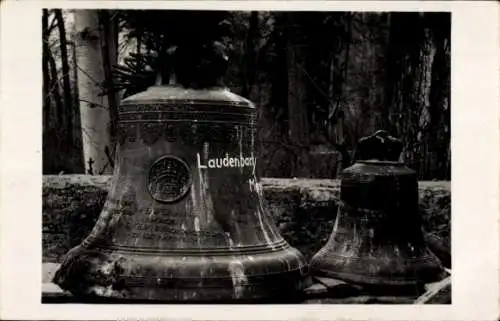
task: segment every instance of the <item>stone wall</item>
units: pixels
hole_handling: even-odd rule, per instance
[[[337,210],[337,205],[340,195],[340,184],[339,180],[317,179],[282,179],[264,178],[262,182],[265,197],[270,211],[284,238],[293,246],[300,250],[308,259],[326,243],[332,229]],[[92,228],[104,203],[111,176],[61,175],[61,176],[43,176],[43,262],[59,262],[64,254],[72,247],[79,244]],[[451,182],[419,182],[419,207],[424,223],[423,230],[430,247],[443,262],[445,266],[450,267]]]

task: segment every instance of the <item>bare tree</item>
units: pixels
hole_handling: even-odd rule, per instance
[[[83,158],[79,148],[78,139],[74,137],[75,120],[75,114],[79,112],[75,107],[74,103],[72,86],[71,85],[71,73],[69,64],[68,45],[67,36],[63,14],[61,9],[54,9],[55,18],[57,21],[57,26],[59,33],[59,40],[62,70],[63,90],[63,99],[64,109],[62,117],[63,124],[62,122],[63,134],[57,139],[61,140],[63,147],[68,150],[67,162],[71,164],[71,172],[83,172]]]
[[[117,64],[118,34],[118,26],[117,19],[112,17],[113,11],[103,10],[99,10],[99,21],[101,29],[101,36],[102,42],[101,51],[104,75],[104,81],[103,86],[107,96],[108,106],[110,118],[110,132],[111,146],[107,151],[109,165],[113,166],[113,159],[116,143],[116,123],[119,101],[118,92],[112,89],[115,87],[112,70],[112,67]]]
[[[79,91],[83,146],[85,163],[85,170],[87,174],[107,174],[111,173],[112,169],[106,150],[110,149],[112,145],[110,131],[111,119],[107,96],[100,96],[105,80],[105,74],[103,66],[102,53],[102,44],[103,40],[99,20],[99,15],[97,10],[75,10],[74,12],[76,35],[76,50],[78,74],[78,85]]]
[[[81,147],[73,135],[78,124],[73,121],[76,112],[74,108],[73,93],[73,87],[71,86],[69,60],[67,49],[67,41],[64,15],[60,9],[50,10],[44,8],[42,18],[43,56],[42,60],[44,101],[43,108],[43,143],[44,147],[43,160],[43,171],[50,174],[63,173],[83,173],[83,164]]]

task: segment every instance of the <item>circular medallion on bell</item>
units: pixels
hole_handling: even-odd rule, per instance
[[[153,199],[160,202],[169,203],[175,202],[183,198],[189,190],[191,185],[191,175],[188,165],[181,159],[174,156],[168,155],[160,158],[154,162],[149,172],[147,188]]]

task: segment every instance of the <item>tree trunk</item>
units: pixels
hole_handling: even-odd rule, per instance
[[[49,63],[51,84],[49,89],[52,96],[51,100],[55,102],[54,103],[56,108],[51,112],[52,116],[50,127],[54,128],[61,128],[63,111],[63,103],[62,98],[60,94],[59,82],[57,70],[56,63],[53,56],[51,50],[50,52],[50,48],[47,52],[47,58]]]
[[[398,130],[397,134],[404,142],[402,157],[407,164],[417,172],[419,179],[429,179],[426,159],[428,152],[428,129],[432,71],[434,55],[436,49],[432,39],[430,31],[423,16],[416,13],[406,13],[392,16],[391,26],[390,61],[390,71],[389,78],[393,87],[391,91],[391,106],[392,122]]]
[[[64,143],[64,139],[63,115],[64,111],[62,98],[60,94],[59,78],[56,63],[48,44],[50,37],[50,30],[45,30],[44,35],[46,46],[43,47],[43,55],[47,62],[47,69],[48,75],[45,79],[49,81],[49,85],[46,92],[48,96],[46,108],[44,111],[44,126],[43,130],[44,134],[43,141],[43,172],[47,174],[57,174],[63,172],[70,172],[67,155],[64,151],[66,147]],[[47,14],[43,18],[48,18],[48,11],[43,12]],[[56,18],[52,22],[57,23]]]
[[[68,128],[71,128],[71,122],[72,100],[71,93],[70,76],[70,72],[68,60],[67,45],[67,41],[65,28],[64,21],[61,9],[55,9],[54,11],[57,21],[57,25],[59,32],[61,58],[63,87],[64,106],[65,110],[63,122],[64,121],[62,125]],[[72,132],[68,129],[68,140],[71,141]]]
[[[43,51],[42,62],[43,84],[43,124],[43,128],[44,132],[49,122],[50,110],[50,86],[49,63],[47,55],[49,49],[48,40],[49,42],[48,25],[48,10],[43,8],[42,25],[42,31]]]
[[[297,13],[291,12],[286,14],[287,18],[286,33],[287,31],[287,53],[286,57],[288,70],[288,104],[289,140],[296,146],[295,151],[295,163],[292,174],[293,177],[309,177],[309,121],[307,104],[306,99],[306,88],[304,71],[305,65],[304,39],[301,37],[299,24],[297,20]]]
[[[259,29],[258,22],[259,24],[259,13],[256,11],[252,11],[250,15],[249,27],[246,39],[245,50],[244,77],[244,81],[242,91],[242,96],[249,98],[251,93],[254,82],[256,70],[255,71],[256,63],[256,48],[255,41],[257,40]]]
[[[84,159],[83,152],[82,131],[80,115],[80,104],[78,88],[78,73],[76,53],[76,32],[75,25],[76,24],[72,23],[70,28],[71,64],[70,71],[71,75],[72,95],[73,108],[74,112],[72,113],[73,133],[73,143],[75,148],[78,152],[79,168],[79,173],[85,173]]]
[[[343,39],[343,43],[345,43],[343,65],[341,81],[342,81],[341,90],[338,95],[335,110],[331,111],[337,114],[334,119],[336,119],[335,138],[334,142],[336,149],[341,155],[342,160],[337,168],[336,176],[337,178],[341,171],[351,165],[351,157],[348,150],[348,143],[345,139],[344,134],[344,130],[345,110],[347,106],[345,106],[344,99],[345,92],[344,88],[348,80],[348,72],[350,64],[349,56],[351,51],[352,33],[352,13],[345,13],[345,39]]]
[[[62,117],[62,136],[57,138],[61,141],[64,149],[64,154],[67,154],[67,161],[70,173],[83,173],[83,156],[81,150],[75,145],[74,130],[74,115],[78,112],[75,107],[73,101],[72,90],[70,78],[71,77],[70,73],[69,60],[67,48],[67,39],[63,15],[61,9],[55,9],[54,11],[59,33],[61,59],[63,87],[64,107]]]
[[[108,152],[106,152],[109,156],[108,160],[111,166],[113,167],[114,156],[116,144],[116,127],[119,99],[118,94],[114,89],[115,86],[111,67],[117,64],[117,56],[118,28],[116,20],[112,20],[108,10],[99,10],[99,20],[101,27],[101,33],[102,45],[101,50],[104,73],[104,90],[107,94],[108,105],[110,118],[110,134],[111,146]]]
[[[432,83],[432,71],[433,61],[435,57],[436,48],[433,42],[430,29],[424,25],[424,30],[421,48],[419,55],[419,65],[417,73],[418,84],[415,88],[414,99],[415,102],[414,125],[413,137],[415,146],[413,150],[413,161],[418,172],[418,178],[422,180],[433,179],[430,177],[431,169],[429,166],[429,161],[432,157],[433,153],[433,145],[439,143],[435,141],[431,142],[428,140],[429,134],[429,126],[430,98]],[[430,146],[427,142],[431,143]]]
[[[447,13],[443,14],[433,14],[429,19],[433,39],[436,49],[434,59],[432,65],[432,77],[429,101],[429,121],[427,141],[428,151],[427,159],[428,169],[428,177],[431,179],[450,179],[450,165],[448,162],[448,147],[450,143],[450,112],[449,108],[450,90],[449,86],[450,82],[450,60],[449,51],[450,29],[450,15]],[[444,15],[448,15],[447,19]]]
[[[291,163],[289,150],[283,146],[288,136],[288,108],[287,104],[288,96],[288,81],[286,57],[286,36],[280,31],[286,26],[285,13],[277,12],[274,16],[275,18],[273,30],[270,38],[264,46],[270,46],[270,42],[274,44],[273,48],[275,56],[271,63],[269,101],[268,108],[263,108],[263,117],[269,125],[263,128],[259,134],[262,138],[263,144],[262,152],[266,153],[265,162],[261,162],[263,176],[272,177],[291,177]]]
[[[387,53],[388,32],[387,17],[386,13],[375,14],[358,12],[345,14],[346,43],[344,60],[347,65],[345,71],[342,82],[342,106],[346,116],[345,123],[346,127],[345,136],[347,142],[351,149],[356,149],[357,142],[361,137],[372,134],[375,130],[386,129],[387,117],[385,95],[384,91],[386,83],[385,74],[387,70],[383,60]]]
[[[101,50],[101,46],[102,40],[100,30],[98,12],[97,10],[74,10],[76,34],[76,52],[78,67],[78,84],[80,100],[80,108],[82,128],[82,135],[85,165],[85,170],[87,174],[110,174],[112,171],[106,152],[111,146],[110,129],[110,112],[108,105],[107,97],[100,95],[105,78]]]
[[[43,173],[46,174],[52,173],[55,167],[53,155],[57,153],[57,150],[54,145],[55,141],[51,139],[51,128],[49,127],[51,123],[52,103],[50,91],[52,83],[50,78],[49,69],[49,61],[48,57],[49,49],[48,13],[48,9],[43,9],[42,24],[42,32],[43,50],[42,61],[43,83],[43,114],[42,118],[43,144],[43,151],[42,155],[43,161]]]

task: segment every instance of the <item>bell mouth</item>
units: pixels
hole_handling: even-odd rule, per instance
[[[359,163],[367,164],[380,165],[388,165],[398,166],[402,166],[406,165],[402,162],[398,161],[382,160],[374,159],[371,159],[367,160],[360,160],[356,162]]]

